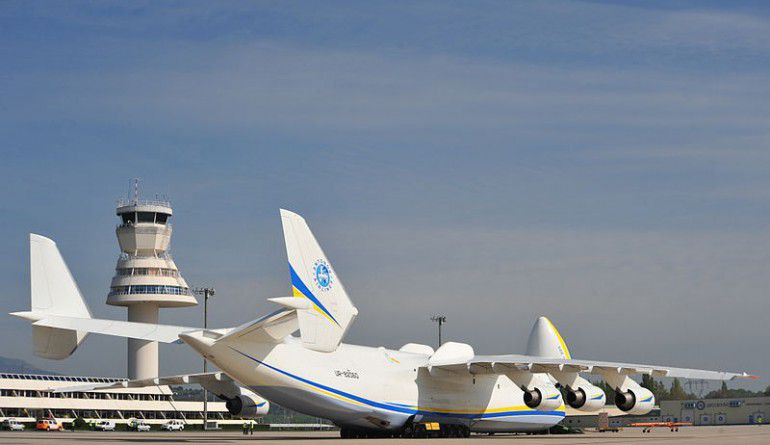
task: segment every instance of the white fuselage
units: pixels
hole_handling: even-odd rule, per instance
[[[304,348],[298,339],[289,336],[283,343],[231,342],[217,343],[198,334],[182,335],[183,340],[242,384],[275,403],[306,414],[328,419],[339,425],[386,429],[401,428],[411,417],[413,421],[434,421],[467,425],[474,431],[529,431],[546,429],[564,418],[564,405],[552,411],[533,410],[524,404],[522,390],[504,375],[451,374],[445,377],[431,375],[425,367],[429,355],[377,348],[342,344],[333,352],[317,352]]]

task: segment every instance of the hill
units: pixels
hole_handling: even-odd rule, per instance
[[[4,357],[0,356],[0,372],[9,373],[30,374],[53,375],[57,375],[57,373],[37,368],[22,360]]]

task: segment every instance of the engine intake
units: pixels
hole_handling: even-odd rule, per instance
[[[535,388],[531,390],[524,390],[524,401],[527,406],[531,408],[537,408],[541,404],[542,400],[542,395],[539,389]]]
[[[266,401],[256,401],[247,395],[240,395],[233,398],[225,398],[225,405],[229,413],[237,416],[255,418],[267,414],[269,407],[269,403]]]
[[[540,410],[551,410],[556,409],[562,405],[562,401],[561,394],[555,386],[543,384],[543,385],[532,386],[530,390],[523,386],[522,387],[524,403],[527,407]]]
[[[567,403],[570,407],[584,411],[596,411],[602,408],[606,402],[606,396],[601,388],[593,385],[581,385],[576,388],[567,387]]]
[[[654,407],[655,399],[653,394],[645,388],[641,387],[630,388],[625,391],[622,391],[618,388],[615,393],[615,405],[621,410],[630,414],[641,415],[648,413]]]

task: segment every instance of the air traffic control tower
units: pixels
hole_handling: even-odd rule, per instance
[[[171,241],[172,227],[169,220],[172,215],[172,208],[168,201],[140,201],[136,190],[133,199],[119,201],[116,213],[121,219],[116,232],[121,251],[106,303],[115,306],[127,306],[129,322],[157,323],[160,307],[182,307],[198,305],[196,300],[167,250]],[[154,378],[158,376],[158,342],[133,339],[128,339],[128,379]]]

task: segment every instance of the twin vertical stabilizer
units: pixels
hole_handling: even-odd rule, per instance
[[[566,359],[572,359],[566,344],[556,328],[547,317],[540,316],[532,328],[528,341],[527,348],[527,355],[542,357]]]
[[[66,316],[89,319],[91,315],[75,282],[54,241],[48,238],[30,233],[31,310],[33,314]],[[79,331],[41,326],[33,326],[33,336],[36,355],[44,358],[55,359],[63,359],[72,354],[77,347],[85,338],[87,333]]]
[[[304,346],[309,349],[324,352],[330,352],[336,349],[358,312],[350,300],[338,276],[303,218],[297,214],[286,210],[280,211],[288,258],[293,297],[303,299],[302,303],[295,305],[297,310],[301,339]]]

